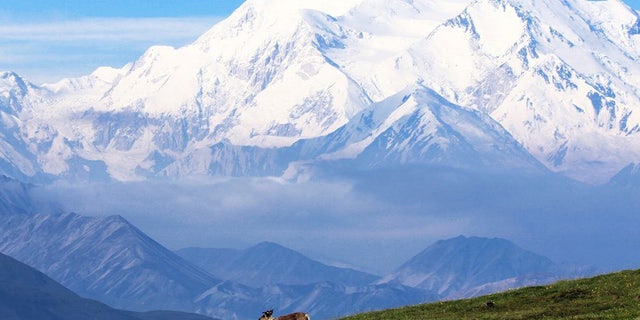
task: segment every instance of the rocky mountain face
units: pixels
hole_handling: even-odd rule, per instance
[[[4,216],[0,218],[0,252],[11,256],[43,272],[80,295],[107,303],[112,306],[134,310],[146,310],[165,309],[191,311],[188,307],[197,294],[204,291],[220,281],[183,260],[150,238],[119,216],[100,218],[89,218],[70,213],[58,215],[20,215]]]
[[[161,311],[146,313],[138,313],[114,309],[96,301],[84,299],[40,272],[4,254],[0,254],[0,318],[9,320],[36,319],[83,320],[85,319],[108,320],[181,319],[186,320],[201,320],[212,319],[201,315],[165,311]]]
[[[411,163],[442,164],[470,167],[489,163],[495,168],[537,170],[541,167],[585,182],[604,182],[640,157],[640,116],[636,106],[640,105],[638,14],[620,1],[442,0],[405,1],[353,0],[328,5],[317,1],[277,1],[251,0],[190,45],[181,48],[153,47],[137,60],[120,69],[105,67],[83,77],[37,87],[10,71],[0,76],[2,173],[23,179],[47,181],[53,178],[137,180],[161,176],[228,175],[251,176],[282,175],[287,168],[300,170],[301,163],[357,159],[358,166],[371,167]]]

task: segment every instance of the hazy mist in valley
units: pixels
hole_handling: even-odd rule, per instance
[[[60,210],[91,216],[121,215],[156,240],[171,249],[187,247],[245,248],[262,241],[276,242],[325,262],[346,264],[380,274],[391,271],[435,241],[459,235],[507,238],[526,249],[545,255],[560,263],[595,266],[601,271],[640,267],[640,260],[635,253],[640,244],[640,205],[639,188],[631,186],[590,186],[550,177],[519,176],[504,174],[476,174],[459,171],[407,167],[399,170],[357,171],[307,182],[291,182],[274,178],[210,178],[203,180],[85,183],[59,183],[37,188],[34,193],[41,202],[52,201],[59,203]]]

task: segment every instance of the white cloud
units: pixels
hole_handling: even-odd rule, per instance
[[[5,24],[0,27],[0,37],[6,40],[35,41],[60,41],[67,42],[90,41],[105,41],[109,42],[138,41],[179,42],[196,37],[216,23],[221,18],[211,18],[194,17],[190,18],[88,18],[77,20],[47,22],[27,24]]]
[[[401,173],[398,179],[391,177],[366,176],[355,179],[339,179],[292,184],[265,178],[229,178],[213,181],[153,181],[130,183],[54,184],[35,189],[37,199],[58,201],[64,210],[91,216],[120,214],[155,239],[173,249],[189,246],[244,248],[262,241],[273,241],[311,255],[329,257],[380,272],[389,271],[437,240],[460,235],[471,235],[506,238],[558,261],[570,260],[607,267],[615,266],[634,267],[638,259],[629,253],[640,244],[637,228],[640,223],[637,189],[593,188],[548,181],[503,179],[491,176],[482,182],[470,183],[466,180],[454,181],[448,174],[443,180],[432,174],[425,180],[411,171],[414,180],[408,180]],[[579,246],[584,241],[590,241],[589,246]]]
[[[20,74],[28,80],[36,83],[53,82],[66,77],[73,77],[87,74],[101,66],[110,66],[119,67],[134,60],[152,45],[182,46],[192,42],[221,19],[217,17],[199,18],[99,18],[33,23],[10,23],[0,24],[0,60],[0,69],[14,71]]]
[[[262,241],[273,241],[304,252],[351,262],[355,265],[367,265],[371,268],[388,271],[435,240],[464,233],[470,223],[467,218],[444,217],[390,203],[354,189],[351,183],[343,181],[290,184],[268,179],[235,178],[222,181],[182,182],[98,183],[89,185],[60,184],[39,188],[39,197],[60,202],[65,210],[92,216],[120,214],[162,243],[174,249],[191,246],[244,248]],[[376,262],[383,246],[387,246],[385,263]]]

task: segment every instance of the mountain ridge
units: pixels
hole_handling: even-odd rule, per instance
[[[328,266],[317,262],[296,251],[287,248],[272,242],[262,242],[243,250],[203,249],[187,248],[176,251],[179,255],[220,278],[236,282],[253,287],[259,287],[278,284],[283,285],[306,285],[323,281],[349,286],[362,286],[371,283],[379,277],[351,269]],[[216,261],[210,258],[211,254],[221,257]]]
[[[190,265],[157,243],[119,216],[111,216],[103,218],[92,218],[71,214],[47,215],[38,214],[34,215],[7,216],[0,218],[3,237],[0,237],[0,251],[24,262],[44,272],[81,295],[100,300],[116,307],[138,309],[143,306],[144,310],[171,308],[185,312],[184,305],[192,302],[194,292],[202,291],[219,281],[199,269]]]
[[[192,44],[180,48],[152,47],[134,62],[120,69],[100,68],[90,75],[37,88],[12,73],[3,73],[1,108],[12,120],[4,137],[4,173],[23,179],[138,180],[162,176],[224,175],[279,176],[293,163],[331,158],[320,149],[299,160],[293,146],[298,142],[323,138],[342,130],[344,134],[366,136],[371,128],[347,126],[360,112],[417,84],[435,92],[449,103],[481,111],[495,121],[529,153],[551,171],[590,183],[603,183],[640,157],[640,149],[633,148],[640,132],[640,114],[634,106],[640,103],[640,84],[637,80],[640,36],[635,31],[640,17],[620,1],[592,2],[532,2],[527,0],[475,1],[458,0],[447,4],[432,0],[423,0],[412,3],[398,0],[396,10],[377,0],[360,0],[331,5],[315,1],[297,2],[285,11],[255,9],[269,6],[268,2],[251,0]],[[416,149],[413,156],[425,160],[424,154]],[[622,19],[622,24],[613,23],[614,18]],[[513,156],[507,152],[501,160]]]
[[[607,138],[591,136],[587,139],[581,139],[583,127],[603,135],[611,135],[603,128],[608,113],[588,114],[587,106],[592,104],[588,96],[592,91],[603,97],[611,97],[613,91],[620,90],[617,97],[618,104],[622,98],[632,99],[622,103],[627,106],[616,113],[628,115],[624,123],[637,123],[637,114],[627,109],[637,100],[637,84],[613,89],[604,80],[615,81],[624,75],[612,65],[601,64],[598,60],[600,46],[626,62],[617,66],[628,65],[627,75],[633,75],[638,54],[636,47],[626,46],[624,55],[619,53],[624,50],[613,44],[616,40],[595,46],[600,40],[589,27],[568,21],[567,15],[577,20],[586,18],[575,13],[574,6],[566,2],[567,6],[557,3],[530,3],[526,1],[479,1],[469,6],[459,15],[436,28],[429,36],[396,58],[407,70],[411,67],[421,69],[413,74],[399,76],[389,92],[395,91],[408,79],[423,79],[427,85],[454,103],[474,107],[487,113],[507,130],[533,155],[553,171],[562,172],[574,178],[581,178],[563,169],[563,160],[571,158],[572,150],[589,149],[588,153],[576,157],[582,159],[597,156],[608,158],[608,154],[615,153],[625,159],[603,177],[591,171],[593,181],[601,182],[637,157],[634,150],[602,152],[596,148],[608,149],[620,145],[629,146],[631,136],[614,138],[617,133]],[[390,60],[380,73],[389,74],[398,62]],[[594,146],[585,145],[589,139],[600,142],[604,139],[608,142]],[[516,25],[511,29],[492,30],[503,25]],[[600,6],[581,1],[577,7]],[[447,55],[443,54],[450,47],[458,48]],[[576,145],[573,149],[568,143],[577,138]],[[608,102],[613,109],[620,109],[614,102]],[[622,90],[635,93],[622,95]],[[612,139],[620,139],[619,143],[612,143]],[[584,83],[578,85],[576,77]],[[421,76],[431,72],[431,77]],[[574,67],[583,70],[576,73]],[[509,18],[515,23],[506,23]],[[570,98],[574,103],[567,103]]]
[[[436,293],[442,298],[446,299],[467,297],[489,292],[502,291],[527,284],[546,283],[556,280],[564,275],[560,268],[547,258],[533,253],[520,248],[508,240],[497,238],[487,238],[458,236],[458,237],[438,241],[425,249],[409,260],[392,273],[384,277],[379,283],[398,283]]]
[[[199,249],[191,253],[201,260],[194,265],[156,243],[119,216],[99,218],[82,217],[75,214],[41,215],[22,215],[0,216],[0,251],[32,265],[61,281],[81,294],[111,305],[139,311],[147,311],[160,308],[199,313],[226,319],[244,319],[273,307],[286,313],[304,309],[320,319],[333,318],[354,312],[412,304],[446,298],[473,296],[528,284],[546,283],[559,278],[572,276],[545,258],[518,248],[507,240],[472,237],[461,237],[438,241],[394,272],[383,278],[345,268],[330,267],[314,261],[295,251],[270,242],[263,242],[244,250],[214,250],[213,257]]]
[[[0,284],[0,298],[0,316],[4,319],[44,319],[77,320],[90,318],[95,319],[120,319],[124,320],[159,319],[212,319],[207,317],[192,314],[166,311],[159,311],[147,313],[138,313],[113,309],[96,301],[82,298],[38,271],[4,254],[0,254]]]

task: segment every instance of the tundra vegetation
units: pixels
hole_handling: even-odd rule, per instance
[[[640,319],[640,270],[634,270],[602,275],[591,278],[568,281],[561,281],[551,285],[528,287],[470,299],[432,303],[374,312],[360,314],[347,317],[341,320],[409,320],[418,319],[441,320],[480,319],[572,319],[576,320],[599,319]]]

